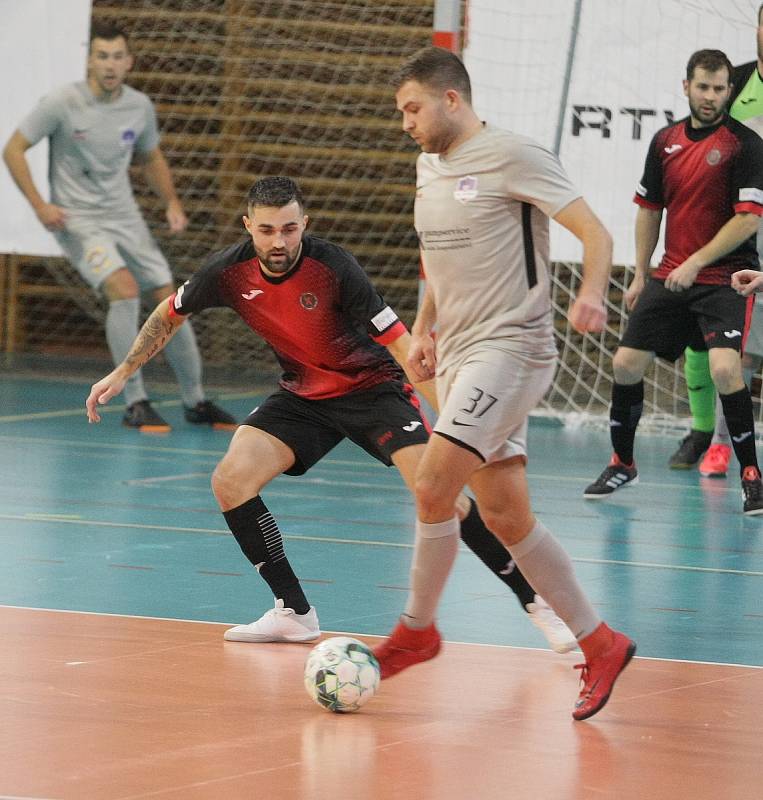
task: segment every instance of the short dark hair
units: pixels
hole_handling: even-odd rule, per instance
[[[468,73],[463,63],[459,57],[450,51],[436,46],[428,46],[415,53],[405,61],[395,74],[394,78],[396,89],[408,81],[414,80],[425,86],[439,90],[455,89],[471,104],[471,85]]]
[[[733,66],[725,53],[719,50],[707,49],[701,49],[692,54],[687,64],[686,75],[686,80],[691,81],[694,75],[695,69],[699,67],[711,72],[715,72],[725,67],[727,69],[729,82],[733,73]]]
[[[282,176],[273,176],[259,179],[253,184],[248,193],[247,200],[248,209],[260,206],[279,208],[286,206],[295,201],[303,211],[305,206],[303,196],[299,187],[295,181],[290,178]]]
[[[763,11],[763,4],[762,2],[758,9],[757,20],[758,18],[758,24],[760,27],[761,23],[761,11]]]
[[[114,23],[106,21],[94,21],[91,26],[90,33],[90,37],[89,41],[91,46],[94,39],[98,38],[108,41],[112,41],[121,37],[127,42],[128,36],[124,28]]]

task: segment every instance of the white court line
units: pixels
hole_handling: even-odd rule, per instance
[[[36,437],[12,436],[0,435],[0,441],[13,442],[23,444],[36,444],[65,446],[69,449],[79,447],[85,448],[113,450],[132,450],[189,455],[207,455],[217,457],[223,456],[227,450],[199,449],[167,446],[163,447],[152,444],[127,444],[116,442],[91,442],[80,439],[76,440]],[[321,460],[321,464],[329,465],[350,466],[358,471],[369,470],[388,470],[387,466],[375,461],[365,463],[347,459],[326,458]]]
[[[229,531],[220,529],[110,522],[93,520],[60,518],[51,519],[49,515],[36,515],[31,513],[26,515],[14,515],[0,514],[0,519],[28,522],[38,522],[43,521],[52,523],[162,531],[184,533],[214,534],[227,536],[231,535]],[[751,577],[763,577],[763,571],[739,570],[727,568],[717,568],[667,564],[655,562],[645,562],[577,557],[573,557],[572,562],[602,565],[612,565],[691,572],[733,575]],[[283,538],[288,540],[357,546],[366,546],[405,549],[413,549],[413,543],[395,543],[376,540],[362,540],[323,536],[314,536],[282,533]],[[466,548],[461,545],[460,550],[466,553]]]
[[[116,442],[91,442],[80,440],[70,440],[41,437],[12,436],[0,435],[0,441],[66,446],[70,448],[90,448],[114,450],[133,450],[191,455],[223,456],[226,450],[199,449],[143,444],[127,444]],[[659,489],[677,489],[702,495],[703,489],[700,484],[689,484],[673,482],[646,482],[640,474],[638,486]],[[357,470],[388,470],[386,466],[374,460],[365,463],[351,460],[333,459],[328,458],[320,461],[321,465],[332,465],[349,466]],[[588,478],[580,475],[571,475],[563,476],[551,474],[527,472],[528,480],[544,480],[565,483],[583,484]],[[739,488],[716,486],[714,491],[739,493]],[[588,505],[594,501],[588,501]]]
[[[22,414],[0,416],[0,423],[37,420],[42,419],[81,416],[86,419],[86,412],[83,401],[82,405],[75,408],[43,412],[34,412]],[[221,401],[263,397],[263,392],[248,392],[230,393],[218,395],[216,399]],[[99,406],[99,413],[106,414],[121,412],[127,407],[124,403],[115,405]],[[181,406],[182,400],[162,400],[160,401],[152,401],[152,406],[167,408]]]
[[[0,795],[0,800],[54,800],[51,798],[43,798],[35,796],[20,796]]]
[[[0,604],[0,608],[67,614],[79,614],[89,616],[107,617],[189,623],[201,625],[230,626],[233,622],[220,622],[216,621],[128,614],[42,607],[34,607],[5,604]],[[638,660],[645,660],[674,663],[681,663],[716,666],[725,666],[761,670],[763,666],[722,662],[642,656],[634,657]],[[509,650],[526,650],[542,652],[550,652],[548,648],[457,641],[452,640],[442,640],[448,644],[454,644],[472,647],[487,648],[495,648]],[[333,631],[323,630],[322,634],[356,636],[365,636],[377,638],[384,638],[378,635],[349,631]],[[5,799],[0,795],[0,800]]]
[[[156,477],[135,479],[121,480],[121,484],[130,486],[137,485],[150,485],[196,478],[209,478],[211,474],[207,471],[199,472]]]
[[[210,472],[195,473],[147,478],[131,479],[120,481],[123,485],[134,486],[149,486],[155,484],[183,480],[189,478],[202,478],[209,479]],[[398,492],[408,495],[409,493],[402,480],[396,485],[386,485],[378,482],[368,483],[342,480],[342,487],[348,487],[367,488],[376,491]],[[300,475],[300,484],[323,485],[336,488],[338,481],[326,478],[306,478]]]

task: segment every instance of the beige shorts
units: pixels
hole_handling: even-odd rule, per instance
[[[72,214],[67,220],[65,230],[54,234],[66,257],[93,289],[97,289],[110,274],[125,266],[132,274],[142,291],[158,288],[173,283],[170,268],[143,219],[138,215],[115,220],[105,220],[99,217],[81,217]]]
[[[527,425],[529,413],[535,408],[551,385],[556,365],[556,353],[529,354],[484,347],[478,351],[473,351],[437,378],[438,403],[441,409],[434,431],[472,451],[487,464],[517,456],[527,457]]]

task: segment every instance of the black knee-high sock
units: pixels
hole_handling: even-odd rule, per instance
[[[754,415],[752,399],[748,387],[727,395],[719,395],[722,403],[724,415],[731,438],[733,448],[740,465],[740,474],[748,466],[758,467],[754,426]]]
[[[259,495],[222,514],[244,554],[255,567],[271,589],[276,599],[282,599],[285,607],[293,609],[297,614],[306,614],[310,607],[297,578],[285,556],[282,537],[276,522]]]
[[[643,408],[644,386],[642,381],[632,385],[613,383],[610,413],[610,435],[613,448],[622,463],[626,465],[632,465],[635,434]]]
[[[504,546],[486,527],[479,514],[476,503],[472,500],[469,514],[461,523],[461,539],[469,548],[496,576],[512,590],[525,610],[528,603],[534,602],[535,594],[534,590],[524,577],[514,562],[509,552]]]

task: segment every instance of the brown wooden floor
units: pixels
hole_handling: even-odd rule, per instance
[[[732,800],[763,797],[763,669],[636,659],[622,678],[608,707],[592,721],[577,724],[569,717],[577,687],[573,666],[580,655],[486,646],[447,644],[441,657],[389,681],[362,712],[341,717],[314,706],[301,687],[302,668],[309,646],[223,643],[220,625],[0,607],[0,797],[105,800],[132,798],[326,800],[501,798],[530,800],[649,799]]]

